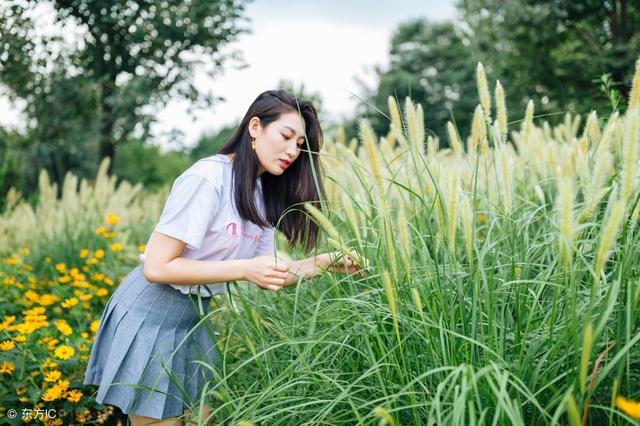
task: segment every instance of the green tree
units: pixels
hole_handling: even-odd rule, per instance
[[[247,0],[161,0],[107,0],[98,2],[87,0],[11,0],[0,3],[0,82],[8,88],[11,99],[22,99],[27,103],[26,114],[38,146],[38,157],[53,155],[65,157],[47,164],[55,176],[87,163],[86,152],[94,151],[93,168],[105,155],[114,159],[117,146],[127,140],[135,130],[138,137],[146,138],[154,118],[153,108],[161,108],[171,99],[181,98],[189,100],[193,108],[211,106],[219,97],[199,91],[193,84],[194,72],[204,57],[209,60],[208,75],[212,77],[231,59],[237,59],[236,52],[222,53],[220,49],[246,30],[237,26]],[[54,15],[56,25],[67,33],[76,28],[83,38],[70,42],[59,34],[43,35],[35,30],[34,9],[47,4]]]
[[[624,99],[628,95],[634,64],[640,53],[640,3],[626,0],[584,0],[576,2],[561,0],[552,2],[540,0],[459,0],[457,5],[468,30],[467,36],[476,58],[487,65],[488,74],[500,79],[505,88],[514,117],[522,115],[528,99],[532,98],[536,104],[536,112],[549,113],[569,111],[587,113],[594,108],[602,113],[610,111],[611,105],[608,97],[598,89],[596,82],[602,75],[610,75]]]
[[[401,24],[396,30],[391,41],[389,66],[386,70],[376,67],[377,87],[371,88],[364,87],[365,97],[358,107],[358,115],[368,118],[374,130],[379,134],[387,134],[390,120],[381,113],[389,115],[387,100],[389,96],[393,96],[402,104],[407,96],[423,105],[427,134],[436,134],[441,139],[441,146],[446,146],[448,142],[446,127],[447,121],[454,121],[460,133],[467,133],[473,111],[478,100],[474,77],[475,63],[468,53],[462,34],[454,24],[449,22],[433,23],[420,19]],[[357,122],[345,125],[347,137],[357,136]]]

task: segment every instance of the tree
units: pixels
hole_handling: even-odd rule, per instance
[[[561,0],[554,1],[534,0],[459,0],[458,5],[468,29],[467,34],[476,57],[487,65],[488,72],[503,83],[510,103],[515,110],[514,116],[521,116],[528,99],[533,98],[536,103],[536,112],[550,112],[571,111],[587,113],[593,108],[605,113],[611,106],[608,97],[600,93],[594,80],[608,74],[617,85],[623,98],[627,98],[635,61],[640,53],[640,3],[626,0],[584,0],[576,2]]]
[[[134,130],[139,130],[139,137],[146,138],[154,118],[151,107],[162,108],[170,99],[183,98],[190,100],[193,107],[208,107],[221,98],[209,93],[201,93],[192,83],[194,72],[204,57],[210,60],[209,76],[213,77],[228,60],[236,57],[236,52],[222,53],[220,49],[246,29],[236,27],[247,0],[107,0],[103,1],[79,0],[8,0],[0,4],[0,81],[8,88],[12,99],[26,100],[28,117],[41,145],[58,149],[66,155],[72,147],[81,152],[84,143],[91,150],[91,135],[96,139],[97,165],[104,156],[115,157],[117,145],[125,141]],[[84,36],[71,44],[60,34],[46,35],[37,40],[32,16],[36,8],[45,5],[54,12],[56,25],[68,32],[75,28]],[[63,163],[59,167],[66,169],[74,164]]]
[[[419,19],[402,24],[396,30],[391,41],[389,69],[376,68],[378,83],[376,88],[363,88],[366,94],[365,99],[359,106],[361,116],[368,118],[374,130],[379,134],[386,134],[389,128],[389,119],[375,109],[379,109],[389,116],[387,104],[388,96],[393,96],[403,105],[406,96],[423,105],[427,132],[438,136],[441,140],[441,146],[447,146],[446,122],[450,120],[455,122],[461,133],[468,131],[473,110],[478,102],[477,90],[474,78],[475,63],[468,53],[461,33],[451,22],[431,23],[423,19]],[[347,133],[348,137],[356,136],[352,129]]]

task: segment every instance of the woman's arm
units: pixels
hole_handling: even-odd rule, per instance
[[[308,258],[289,262],[289,272],[288,276],[285,280],[283,286],[297,285],[301,275],[305,279],[309,279],[313,278],[321,273],[321,267],[324,266],[322,255],[318,255]]]
[[[214,283],[220,283],[229,281],[245,279],[245,263],[243,259],[238,259],[219,261],[213,261],[195,260],[179,257],[185,246],[184,242],[158,232],[153,232],[149,242],[143,270],[144,276],[149,282],[164,284],[191,285]]]
[[[304,276],[304,279],[311,279],[318,275],[325,270],[330,272],[345,273],[351,274],[358,273],[360,277],[365,277],[364,272],[352,260],[349,256],[344,256],[337,252],[324,253],[308,258],[295,261],[289,262],[289,272],[288,276],[285,280],[283,286],[288,286],[297,284],[301,276]]]

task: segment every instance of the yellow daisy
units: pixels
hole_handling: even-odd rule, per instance
[[[73,356],[75,352],[75,350],[71,347],[66,345],[62,345],[56,348],[54,353],[57,358],[63,359],[67,359]]]

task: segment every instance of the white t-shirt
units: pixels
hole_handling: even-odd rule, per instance
[[[154,231],[179,239],[187,243],[180,257],[197,260],[214,260],[243,259],[266,255],[274,255],[274,227],[263,229],[251,222],[241,219],[236,210],[231,181],[232,175],[232,162],[225,154],[217,154],[197,161],[174,181],[172,188]],[[201,296],[206,297],[215,294],[226,292],[227,282],[198,285],[169,285],[184,294],[192,293],[197,294],[199,287]],[[265,218],[261,181],[258,177],[255,194],[257,207],[261,216]],[[146,255],[146,251],[139,257],[142,263]]]

